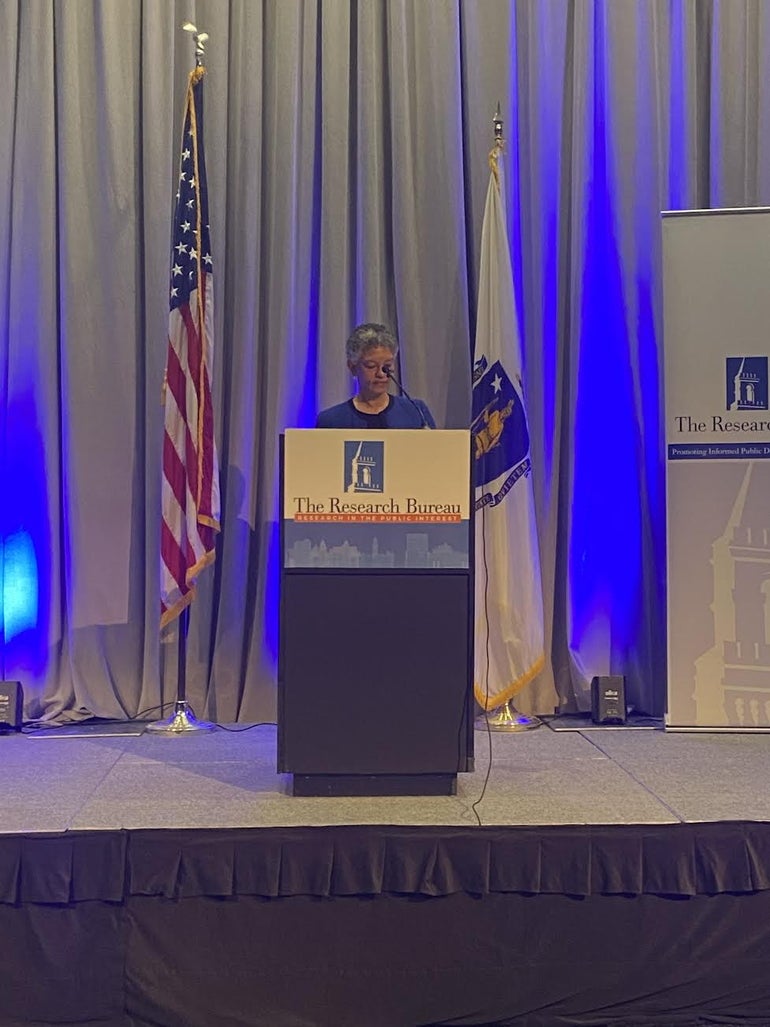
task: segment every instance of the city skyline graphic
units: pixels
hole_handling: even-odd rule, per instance
[[[339,525],[284,522],[284,564],[285,568],[406,569],[436,569],[467,568],[469,563],[468,542],[468,521],[450,524],[425,525],[423,530],[417,531],[403,524],[350,524]]]

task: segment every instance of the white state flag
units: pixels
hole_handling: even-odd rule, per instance
[[[474,446],[476,603],[475,608],[475,696],[482,708],[493,709],[506,702],[534,679],[544,666],[544,642],[542,591],[531,473],[530,445],[522,388],[520,345],[499,163],[501,148],[497,147],[490,156],[491,173],[484,211],[473,376],[473,413],[472,428]]]

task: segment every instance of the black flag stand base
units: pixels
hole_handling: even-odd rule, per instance
[[[189,623],[189,606],[182,611],[179,620],[178,651],[178,673],[177,696],[172,714],[167,718],[148,724],[146,731],[155,733],[180,734],[212,730],[217,726],[210,722],[198,720],[186,700],[186,645]]]
[[[542,722],[536,717],[532,717],[519,713],[510,701],[495,709],[482,714],[475,719],[475,729],[481,731],[507,732],[508,733],[521,732],[540,727]]]

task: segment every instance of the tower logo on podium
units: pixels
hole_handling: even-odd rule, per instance
[[[725,363],[726,385],[726,410],[768,410],[768,356],[743,356],[741,357],[727,357]]]
[[[384,442],[380,441],[344,441],[344,492],[349,493],[382,493],[384,489]]]

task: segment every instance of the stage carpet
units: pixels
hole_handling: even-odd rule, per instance
[[[422,1027],[444,1025],[667,1027],[722,1024],[770,1024],[770,735],[673,734],[651,729],[589,729],[556,731],[549,725],[518,735],[476,733],[476,771],[459,776],[456,796],[393,798],[295,798],[288,778],[275,773],[275,726],[171,736],[142,733],[137,725],[89,725],[0,738],[0,1027],[34,1024],[135,1025],[139,1027]]]

